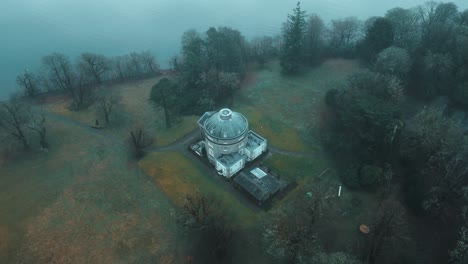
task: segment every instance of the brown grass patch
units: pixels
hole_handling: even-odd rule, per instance
[[[348,74],[356,69],[358,63],[354,60],[341,59],[337,58],[338,59],[330,59],[324,62],[323,66],[331,68],[334,71],[336,71],[340,73]]]
[[[184,202],[184,198],[188,194],[194,195],[197,190],[207,194],[214,195],[220,203],[221,208],[225,209],[231,219],[235,219],[235,222],[244,227],[253,225],[258,216],[252,210],[248,208],[229,192],[219,185],[220,183],[211,178],[217,176],[211,175],[205,175],[186,158],[179,153],[175,152],[168,153],[151,153],[138,163],[143,171],[150,176],[158,187],[163,192],[178,206],[182,206]]]
[[[181,154],[174,152],[161,154],[157,153],[152,153],[139,162],[140,167],[142,168],[144,172],[152,177],[158,187],[179,206],[183,205],[185,194],[195,194],[199,184],[198,183],[202,177],[201,173],[186,159]]]
[[[136,261],[140,254],[149,254],[157,256],[168,247],[169,236],[158,217],[149,217],[138,210],[133,210],[129,208],[128,212],[108,211],[105,201],[102,205],[99,197],[98,203],[94,200],[103,194],[95,192],[94,186],[101,183],[95,180],[104,166],[97,163],[95,173],[84,175],[82,179],[78,180],[75,185],[65,190],[55,203],[44,210],[27,225],[26,236],[26,243],[22,249],[27,262],[30,259],[37,263],[116,263],[124,260],[132,262]],[[124,191],[119,193],[126,199],[133,199]]]
[[[241,83],[241,87],[244,88],[246,88],[255,84],[257,80],[257,76],[256,72],[252,71],[248,71],[250,72],[247,72],[244,78]]]
[[[0,226],[0,255],[3,255],[6,251],[8,247],[9,235],[8,229],[6,227]]]

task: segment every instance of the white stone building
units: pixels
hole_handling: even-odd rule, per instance
[[[248,122],[246,118],[241,114],[230,110],[225,108],[217,112],[207,112],[197,121],[200,128],[202,139],[202,143],[209,161],[214,165],[219,174],[229,178],[245,167],[245,163],[252,161],[266,151],[267,145],[267,141],[259,135],[249,129]]]

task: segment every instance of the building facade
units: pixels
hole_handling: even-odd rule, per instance
[[[198,120],[203,144],[199,145],[204,147],[208,160],[214,165],[219,174],[229,178],[245,167],[245,163],[252,161],[266,151],[267,147],[267,141],[259,135],[249,129],[248,120],[241,114],[225,108],[217,112],[207,112]]]

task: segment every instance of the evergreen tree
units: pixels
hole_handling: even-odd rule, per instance
[[[288,20],[285,27],[283,36],[284,42],[281,59],[281,64],[282,68],[285,73],[293,73],[297,72],[302,61],[304,51],[304,47],[306,28],[306,23],[305,19],[306,15],[306,11],[301,10],[300,3],[298,1],[296,8],[294,10],[292,15],[288,15]]]
[[[361,48],[362,49],[363,57],[366,61],[370,62],[374,60],[378,53],[385,49],[389,47],[393,44],[394,32],[393,26],[390,20],[386,18],[380,17],[375,19],[375,20],[372,24],[367,30],[363,45]]]
[[[161,107],[164,111],[165,120],[166,124],[166,128],[170,128],[175,120],[180,111],[181,99],[181,95],[177,83],[170,79],[166,78],[162,78],[159,82],[155,84],[152,88],[150,96],[150,100],[154,103],[156,107]]]

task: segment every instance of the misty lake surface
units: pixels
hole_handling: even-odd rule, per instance
[[[18,88],[14,78],[25,69],[36,71],[40,66],[41,57],[52,52],[62,52],[73,59],[83,52],[90,52],[113,56],[126,54],[132,51],[150,50],[156,55],[161,66],[167,68],[169,58],[180,51],[180,38],[185,30],[192,29],[205,32],[210,26],[228,26],[240,30],[247,39],[264,35],[274,35],[280,32],[281,25],[286,19],[287,14],[295,7],[297,0],[129,0],[0,0],[0,99],[4,99]],[[300,3],[305,11],[319,15],[327,22],[332,19],[355,16],[362,20],[371,16],[384,15],[387,10],[397,6],[408,8],[424,3],[426,0],[308,0]],[[468,0],[454,0],[461,11],[468,8]]]

